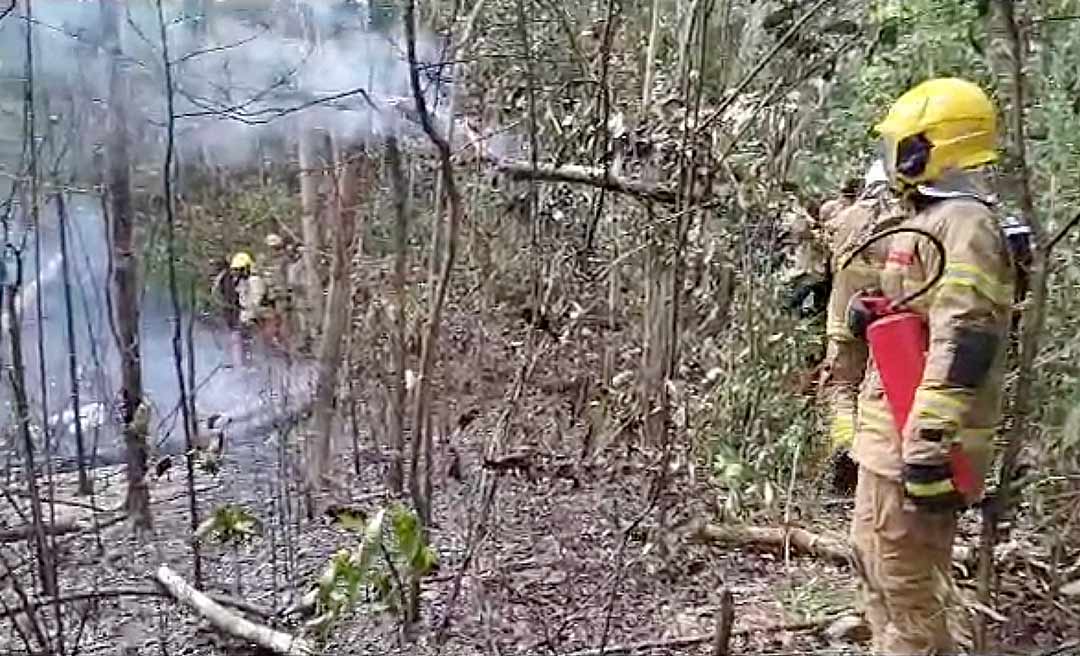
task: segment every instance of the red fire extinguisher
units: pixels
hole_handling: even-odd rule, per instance
[[[912,301],[928,292],[943,276],[945,265],[945,250],[939,239],[928,232],[915,228],[900,227],[884,231],[865,242],[845,260],[839,270],[844,269],[861,253],[878,240],[900,233],[915,233],[928,238],[938,252],[941,265],[936,273],[919,289],[897,300],[892,300],[880,293],[862,296],[860,300],[870,313],[870,320],[866,330],[866,340],[878,371],[897,432],[902,436],[918,388],[922,381],[929,341],[929,329],[924,317],[907,308]],[[970,459],[959,444],[954,444],[950,452],[954,487],[966,498],[975,499],[982,493],[983,481],[976,471]]]

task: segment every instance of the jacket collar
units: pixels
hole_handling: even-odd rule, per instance
[[[917,185],[916,190],[918,195],[931,199],[971,198],[992,206],[998,204],[998,197],[992,190],[990,172],[985,168],[969,170],[954,170],[946,173],[938,179],[928,183]]]

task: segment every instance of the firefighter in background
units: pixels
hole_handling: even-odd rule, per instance
[[[787,225],[788,236],[794,241],[793,258],[793,266],[784,281],[784,307],[802,318],[817,316],[823,308],[830,283],[830,277],[828,267],[828,252],[818,223],[801,210],[793,214]]]
[[[223,302],[223,312],[226,323],[230,330],[230,366],[236,366],[248,363],[250,359],[251,343],[259,321],[264,314],[265,284],[261,277],[253,274],[254,260],[247,252],[237,252],[231,257],[228,269],[220,274],[214,283],[214,290],[220,294]]]
[[[795,243],[793,257],[793,268],[784,281],[784,308],[803,318],[816,316],[825,310],[832,279],[830,233],[828,226],[840,213],[854,202],[858,193],[857,182],[848,181],[838,197],[824,202],[816,211],[817,219],[804,212],[795,213],[787,225],[788,233]]]
[[[937,654],[956,653],[946,616],[950,600],[951,554],[958,510],[979,500],[999,418],[1006,348],[1015,275],[1006,241],[995,213],[996,199],[990,189],[986,167],[996,160],[996,111],[986,94],[975,84],[952,77],[922,82],[898,98],[876,130],[881,137],[890,183],[912,215],[903,226],[921,229],[936,237],[944,249],[944,262],[926,236],[904,233],[888,237],[886,259],[877,284],[887,298],[897,299],[928,281],[941,268],[943,276],[930,292],[909,304],[924,319],[929,335],[925,364],[906,423],[897,431],[873,357],[862,381],[852,455],[859,467],[851,537],[861,566],[865,611],[872,631],[875,652],[893,654]],[[874,314],[857,294],[848,307],[848,327],[855,338],[864,338]],[[955,473],[971,468],[977,481],[968,488]]]
[[[268,253],[261,276],[265,282],[266,291],[263,303],[265,307],[265,334],[269,343],[285,353],[289,353],[288,345],[290,336],[293,332],[291,323],[292,311],[292,291],[289,284],[288,275],[289,260],[284,241],[279,235],[272,233],[266,236],[265,241]]]
[[[845,267],[841,268],[843,262],[872,234],[886,228],[903,217],[903,211],[890,191],[884,161],[877,158],[864,174],[861,191],[853,203],[844,207],[829,220],[824,227],[830,256],[830,268],[834,273],[827,305],[826,330],[826,355],[819,381],[818,398],[823,400],[829,425],[828,434],[832,490],[838,494],[851,495],[855,488],[857,467],[849,455],[854,437],[858,392],[866,368],[868,352],[865,342],[855,339],[847,325],[847,307],[854,294],[863,288],[876,286],[879,268],[884,264],[884,254],[874,245]]]

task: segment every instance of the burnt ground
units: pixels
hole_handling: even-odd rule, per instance
[[[644,471],[628,467],[619,473],[569,481],[535,474],[533,480],[505,473],[491,514],[490,530],[465,578],[442,651],[447,654],[576,653],[598,646],[606,633],[608,646],[712,635],[721,588],[734,592],[736,652],[780,653],[858,650],[859,645],[824,638],[825,620],[853,606],[854,584],[850,571],[806,557],[792,557],[680,540],[666,559],[649,543],[648,518],[635,531],[625,532],[643,510]],[[216,476],[198,474],[202,508],[225,502],[243,503],[267,524],[263,536],[236,553],[209,545],[203,549],[205,590],[236,596],[270,614],[296,600],[294,591],[314,581],[330,553],[356,543],[356,537],[322,516],[310,521],[297,517],[294,568],[288,568],[289,549],[272,502],[275,476],[256,467],[228,465]],[[101,529],[101,552],[93,531],[58,538],[64,592],[154,587],[148,574],[163,561],[191,580],[189,521],[180,471],[154,486],[156,526],[153,542],[137,544],[123,522]],[[81,654],[111,651],[120,640],[143,654],[245,654],[257,652],[219,637],[195,616],[164,598],[120,596],[66,606],[64,616],[68,640],[81,631]],[[465,483],[450,482],[439,489],[433,543],[438,546],[442,565],[425,585],[422,623],[404,640],[392,616],[360,609],[334,631],[325,648],[327,654],[434,653],[433,638],[447,611],[445,604],[466,548],[467,509],[475,496],[467,473]],[[1057,599],[1048,605],[1038,589],[1043,578],[1026,570],[1029,559],[1004,555],[1003,583],[1007,592],[993,625],[1018,654],[1049,648],[1077,634],[1077,611]],[[372,510],[382,504],[379,466],[370,466],[350,482],[358,505]],[[100,470],[98,505],[109,508],[120,504],[122,471]],[[828,516],[802,518],[822,530],[841,530],[848,507],[835,505]],[[651,654],[710,654],[707,643],[642,651]],[[89,528],[89,511],[57,504],[59,516],[74,514]],[[808,630],[772,631],[768,627],[822,621]],[[19,653],[21,645],[8,626],[4,653]],[[67,476],[58,486],[59,499],[73,487]],[[970,544],[976,527],[968,526],[964,541]],[[10,544],[8,558],[22,549]],[[465,468],[477,474],[475,461]]]
[[[504,415],[514,356],[522,351],[520,335],[503,333],[496,355],[471,362],[473,372],[446,370],[436,410],[447,418],[476,417],[472,422],[448,421],[436,440],[433,542],[441,565],[425,582],[421,622],[405,637],[394,615],[361,606],[331,632],[325,654],[432,654],[443,620],[452,609],[441,654],[554,654],[584,656],[599,648],[650,642],[659,645],[636,654],[709,654],[722,588],[730,589],[735,599],[734,653],[860,653],[865,643],[826,637],[825,627],[854,606],[854,575],[849,569],[805,556],[702,543],[693,537],[695,524],[718,518],[724,491],[710,484],[707,470],[682,454],[655,508],[646,499],[656,471],[656,450],[645,449],[634,435],[588,440],[593,449],[583,456],[587,433],[568,406],[578,371],[596,366],[583,343],[541,361],[512,414]],[[85,507],[91,500],[75,497],[72,474],[57,477],[55,513],[76,519],[82,531],[57,538],[63,594],[101,591],[100,599],[66,604],[62,614],[69,655],[78,634],[79,654],[116,653],[117,644],[130,646],[130,654],[206,655],[255,654],[253,648],[222,638],[190,611],[163,597],[108,594],[118,589],[155,590],[150,574],[163,561],[192,581],[191,534],[182,464],[178,462],[167,477],[153,482],[155,530],[150,542],[137,542],[113,510],[122,506],[123,468],[98,469],[97,514]],[[284,630],[294,631],[304,621],[279,614],[311,586],[334,551],[357,544],[357,537],[322,514],[306,519],[295,490],[281,484],[295,473],[295,455],[283,453],[279,434],[239,431],[218,473],[196,472],[201,513],[225,503],[241,504],[256,514],[265,526],[262,535],[237,551],[208,544],[203,547],[204,589],[243,599]],[[1032,527],[1024,514],[1000,551],[1000,600],[990,624],[1007,652],[1036,654],[1080,635],[1080,614],[1068,598],[1048,593],[1046,527]],[[369,512],[385,505],[385,464],[375,430],[363,432],[359,472],[355,473],[347,438],[342,440],[336,500]],[[808,477],[797,485],[789,508],[746,518],[757,525],[778,525],[785,511],[801,526],[843,537],[851,506],[844,500],[824,499]],[[475,522],[484,472],[499,479],[491,511],[454,608],[445,606],[469,547],[468,528]],[[15,543],[3,546],[4,557],[25,589],[33,590],[27,545]],[[526,454],[527,467],[484,470],[484,454],[494,440],[499,454]],[[0,633],[2,654],[24,653],[25,645],[7,620]],[[14,481],[2,516],[9,525],[19,524],[11,502],[26,510]],[[979,532],[976,518],[966,517],[960,542],[972,546]],[[961,594],[972,595],[972,574],[961,573]],[[455,452],[460,463],[460,480],[448,475]],[[658,508],[667,508],[666,530],[657,530]],[[3,596],[9,606],[19,601],[9,585]],[[1067,568],[1056,575],[1070,581],[1080,574]],[[55,632],[51,609],[40,612]]]

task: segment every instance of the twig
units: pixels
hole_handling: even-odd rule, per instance
[[[1050,240],[1045,247],[1045,251],[1049,254],[1056,246],[1067,234],[1070,230],[1078,224],[1080,224],[1080,213],[1078,213],[1070,220],[1058,230]]]
[[[18,527],[0,530],[0,544],[14,542],[26,539],[35,535],[40,530],[41,534],[46,535],[57,536],[80,531],[81,529],[74,521],[70,520],[65,521],[61,520],[54,523],[41,523],[38,527],[33,523]]]
[[[622,537],[615,559],[615,579],[606,605],[604,621],[599,651],[601,655],[609,653],[606,648],[614,612],[615,602],[625,574],[624,560],[625,552],[631,536],[644,519],[650,514],[656,506],[661,496],[658,492],[650,495],[649,503],[624,529]],[[658,491],[658,483],[666,468],[662,467],[653,482],[654,491]]]
[[[610,174],[604,168],[579,165],[570,165],[554,166],[540,163],[534,168],[532,163],[500,159],[489,153],[485,155],[497,171],[507,174],[513,179],[533,179],[541,181],[591,185],[606,190],[630,195],[667,204],[675,204],[678,195],[676,190],[661,186]]]
[[[450,592],[436,637],[437,653],[441,651],[454,613],[464,577],[486,535],[486,524],[498,489],[499,475],[484,471],[480,489],[486,488],[478,519],[469,527],[468,548],[460,566],[454,574]],[[543,351],[538,349],[531,359],[523,363],[508,401],[499,420],[500,429],[495,432],[496,438],[489,443],[487,453],[491,453],[504,442],[512,424],[512,418],[531,372]]]
[[[697,635],[609,646],[602,651],[598,649],[587,649],[567,653],[562,656],[603,656],[611,654],[626,654],[642,651],[662,649],[675,649],[689,647],[715,641],[716,633]],[[760,633],[764,634],[790,632],[814,631],[826,626],[836,619],[835,614],[830,616],[811,621],[765,627],[757,629],[749,628],[731,632],[731,637],[744,637]]]
[[[732,628],[734,621],[734,606],[733,595],[729,589],[724,588],[721,593],[721,600],[713,650],[713,656],[728,656],[730,652],[730,643]]]

